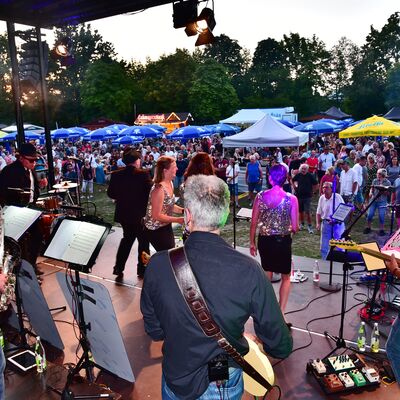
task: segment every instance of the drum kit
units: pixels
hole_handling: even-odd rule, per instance
[[[55,225],[59,219],[69,215],[80,216],[82,209],[79,204],[78,184],[70,181],[63,181],[63,182],[53,185],[53,190],[49,190],[46,197],[42,197],[36,202],[36,206],[44,210],[40,220],[41,229],[45,240],[48,240]],[[70,193],[69,189],[74,189],[77,191],[76,196],[78,204],[75,203]]]

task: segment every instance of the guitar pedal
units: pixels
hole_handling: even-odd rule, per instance
[[[340,391],[344,389],[344,385],[343,384],[336,374],[328,374],[330,375],[326,375],[323,377],[323,381],[326,387],[332,392]]]
[[[353,387],[354,387],[355,383],[354,382],[348,374],[347,372],[340,372],[338,375],[340,380],[341,380],[346,388]]]
[[[326,371],[326,367],[324,363],[319,359],[314,359],[311,364],[314,370],[319,374],[324,374],[328,371]]]

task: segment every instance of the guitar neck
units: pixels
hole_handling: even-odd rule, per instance
[[[356,250],[363,253],[370,255],[374,257],[388,261],[392,260],[391,259],[391,255],[386,254],[379,251],[367,248],[361,245],[358,245]],[[400,259],[396,258],[398,265],[400,265]]]

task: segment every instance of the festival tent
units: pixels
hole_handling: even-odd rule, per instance
[[[265,112],[260,109],[242,109],[237,112],[237,113],[230,117],[226,119],[218,121],[221,123],[230,124],[251,124],[255,123],[261,119],[266,115]]]
[[[296,147],[308,142],[308,133],[301,132],[297,132],[292,129],[287,127],[268,115],[264,115],[264,117],[256,123],[243,131],[237,134],[223,139],[223,147],[243,147],[247,146],[256,147],[265,147],[292,146]]]
[[[372,116],[344,130],[339,133],[339,138],[351,138],[365,136],[400,136],[400,125],[394,122],[379,116]]]
[[[383,117],[390,120],[400,120],[400,107],[394,107],[387,112]]]

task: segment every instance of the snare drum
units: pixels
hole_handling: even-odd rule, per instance
[[[60,204],[60,199],[57,197],[59,196],[53,196],[45,198],[42,199],[44,204],[44,209],[48,211],[52,211],[58,209]]]
[[[64,217],[64,214],[57,214],[49,213],[47,214],[42,214],[40,220],[40,226],[44,240],[47,241],[50,237],[52,231],[55,225],[59,218]]]

